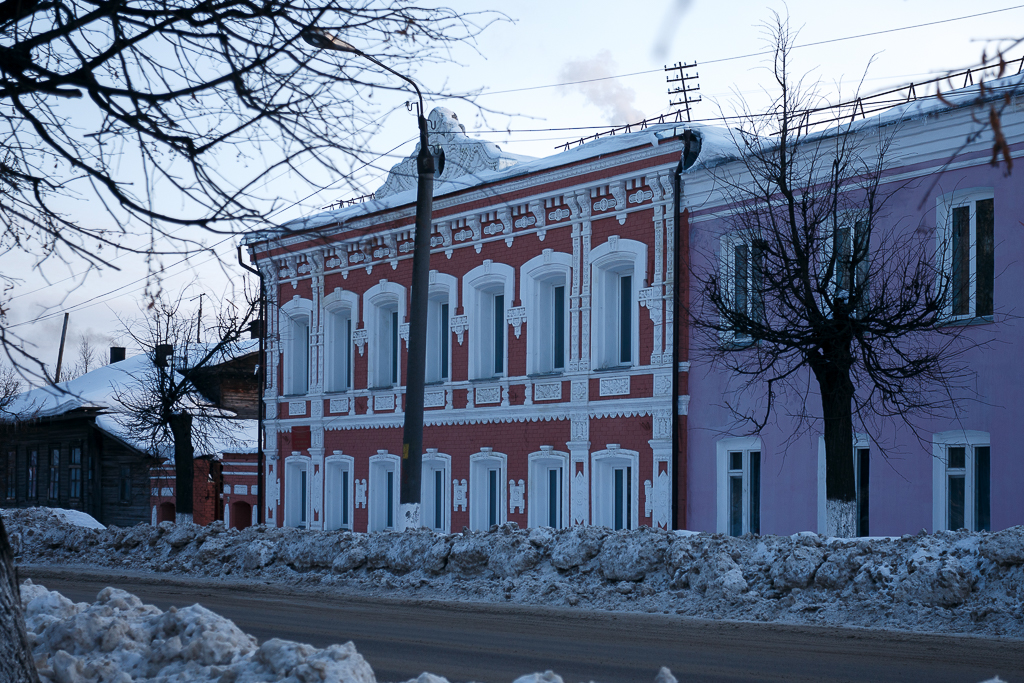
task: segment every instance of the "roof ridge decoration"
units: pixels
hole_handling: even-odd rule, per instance
[[[427,120],[428,132],[428,143],[435,156],[444,153],[443,171],[435,176],[435,185],[467,175],[476,174],[486,171],[500,171],[517,164],[520,158],[503,152],[496,144],[469,137],[453,111],[443,107],[436,107],[430,113]],[[374,194],[374,198],[378,199],[416,189],[417,181],[416,156],[420,148],[418,143],[412,154],[391,168],[387,180]]]

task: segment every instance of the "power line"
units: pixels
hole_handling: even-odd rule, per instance
[[[1014,6],[946,19],[855,35],[842,37],[802,44],[793,46],[794,49],[816,46],[903,31],[955,22],[1024,8],[1023,4]],[[568,86],[662,72],[662,68],[589,79],[480,93],[478,97]],[[701,65],[714,64],[773,54],[773,50],[764,51],[715,59],[701,60]]]

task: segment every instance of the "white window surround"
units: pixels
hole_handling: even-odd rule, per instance
[[[569,454],[544,447],[546,449],[528,455],[528,527],[549,526],[550,519],[549,510],[550,491],[549,470],[560,469],[560,510],[558,528],[566,528],[569,523],[570,503],[569,488],[570,484],[569,469]]]
[[[324,467],[325,502],[324,521],[326,530],[347,529],[352,529],[354,512],[354,457],[337,452],[326,457]],[[347,488],[343,486],[343,472],[348,474]],[[347,512],[347,523],[343,521]]]
[[[591,504],[593,525],[615,529],[615,511],[614,470],[628,467],[630,472],[629,481],[629,525],[625,528],[636,529],[639,525],[639,452],[630,450],[622,449],[615,444],[608,444],[605,450],[591,452]]]
[[[853,273],[849,271],[852,259],[857,256],[856,249],[863,244],[858,243],[858,239],[863,239],[866,230],[863,226],[866,219],[861,212],[843,211],[838,214],[839,227],[833,231],[831,224],[827,227],[828,233],[819,236],[822,251],[820,267],[822,271],[818,277],[822,280],[826,279],[828,267],[833,267],[833,274],[826,284],[830,297],[849,298],[851,286],[854,290],[869,275],[871,258],[870,243],[866,245],[865,259],[857,263]],[[832,263],[837,235],[844,240],[846,253],[839,256],[843,259]],[[853,282],[845,282],[846,286],[842,289],[838,289],[838,284],[852,277]],[[861,309],[866,305],[868,301],[861,301]],[[842,273],[838,270],[845,267],[846,272]],[[861,231],[857,229],[858,224],[862,225]],[[868,290],[862,293],[867,296]]]
[[[312,478],[309,467],[310,457],[294,454],[285,458],[285,516],[284,525],[289,527],[310,528],[311,512],[311,490]],[[302,487],[302,473],[306,473],[306,484],[304,497]],[[305,501],[305,521],[302,520],[303,497]]]
[[[748,315],[753,315],[752,307],[756,299],[752,288],[753,246],[754,239],[751,235],[731,233],[721,237],[720,242],[721,247],[719,255],[719,282],[726,287],[723,298],[725,303],[731,308],[736,306],[735,274],[736,270],[736,247],[743,245],[747,246],[746,303],[743,311]],[[720,336],[724,343],[749,343],[749,337],[743,336],[738,337],[733,331],[723,331]]]
[[[565,287],[565,307],[563,343],[563,369],[569,365],[569,293],[572,285],[572,254],[545,249],[543,253],[527,261],[520,269],[521,300],[527,312],[527,374],[537,374],[563,371],[554,369],[552,355],[554,338],[552,300],[554,286]]]
[[[933,448],[933,487],[932,491],[933,503],[933,532],[947,529],[947,473],[948,449],[952,447],[961,446],[965,447],[965,481],[964,526],[969,529],[975,529],[975,494],[977,490],[977,483],[975,475],[975,447],[991,447],[991,438],[988,432],[968,430],[951,430],[933,434],[932,440]]]
[[[338,327],[336,317],[346,318],[351,324],[352,334],[356,330],[359,318],[359,296],[354,292],[336,288],[333,292],[324,297],[322,301],[324,328],[324,384],[326,392],[342,392],[351,389],[352,385],[344,386],[347,373],[347,363],[351,362],[354,371],[354,360],[351,355],[355,353],[354,345],[351,338],[346,339],[343,331]],[[354,385],[354,376],[350,381]]]
[[[618,288],[619,276],[631,275],[631,359],[630,366],[639,365],[639,294],[647,279],[647,245],[639,241],[613,236],[590,251],[589,264],[592,269],[591,357],[593,370],[624,366],[618,357],[619,347],[619,299]]]
[[[970,216],[969,272],[968,313],[963,315],[952,315],[952,300],[953,242],[952,237],[954,209],[967,206],[973,207],[978,200],[994,199],[994,189],[990,187],[962,188],[936,198],[936,251],[939,273],[945,275],[947,279],[938,278],[936,286],[945,286],[950,294],[943,312],[948,319],[970,319],[976,317],[977,295],[977,257],[976,214],[973,209]]]
[[[451,455],[440,453],[436,449],[428,448],[422,455],[421,492],[421,525],[428,528],[448,533],[451,528],[451,491],[452,487],[451,476]],[[439,530],[435,525],[436,519],[435,499],[436,488],[436,472],[441,472],[442,494],[440,503],[441,511],[441,526]]]
[[[462,280],[464,309],[469,318],[469,379],[485,379],[494,377],[493,301],[496,294],[504,295],[504,311],[514,306],[515,286],[515,269],[510,265],[488,261],[466,273]],[[501,376],[507,375],[508,349],[508,325],[503,319],[500,325],[503,337],[503,366]]]
[[[816,512],[818,533],[824,536],[827,532],[827,523],[826,454],[824,436],[819,434],[818,443],[817,472],[817,508]],[[853,448],[851,452],[852,459],[858,449],[871,448],[870,439],[867,434],[855,433]],[[854,465],[856,468],[856,462],[854,458]]]
[[[760,437],[735,437],[719,440],[716,445],[717,453],[716,461],[717,517],[716,531],[720,533],[729,534],[730,529],[729,504],[729,473],[730,469],[729,452],[741,451],[745,454],[751,451],[763,452],[762,443]],[[749,477],[749,468],[744,461],[744,480]],[[749,523],[749,515],[745,510],[744,519],[744,527]],[[745,509],[749,500],[749,495],[744,495],[744,502]]]
[[[470,518],[470,528],[475,531],[490,529],[489,520],[490,486],[489,471],[497,469],[497,524],[504,524],[507,519],[508,494],[507,455],[486,448],[470,456],[469,506]]]
[[[377,531],[396,528],[399,512],[399,490],[400,460],[399,456],[383,451],[379,451],[369,459],[368,504],[368,531]],[[388,473],[392,473],[391,486],[391,506],[390,525],[388,525]]]
[[[299,330],[304,326],[307,331],[311,327],[313,304],[309,299],[297,296],[280,307],[279,330],[281,349],[283,356],[283,395],[302,395],[308,393],[309,385],[307,380],[309,374],[310,350],[308,346],[308,338],[304,334],[300,340]]]
[[[406,320],[406,288],[399,284],[382,280],[378,284],[371,287],[363,294],[363,327],[368,330],[367,351],[367,364],[368,370],[367,387],[372,388],[382,388],[400,385],[402,372],[401,351],[401,339],[398,340],[398,352],[397,382],[392,384],[390,374],[390,357],[386,358],[381,355],[391,350],[390,344],[396,335],[383,325],[381,318],[384,311],[391,305],[397,309],[397,317],[399,325]],[[382,335],[389,338],[382,340]]]
[[[451,317],[455,315],[459,304],[458,279],[454,276],[431,270],[429,276],[427,347],[426,372],[427,382],[438,381],[452,381],[452,336],[450,324]],[[448,331],[447,378],[441,378],[439,341],[441,332],[437,327],[442,323]],[[448,303],[448,320],[441,320],[441,303]]]

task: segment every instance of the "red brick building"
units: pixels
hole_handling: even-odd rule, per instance
[[[214,457],[205,455],[194,459],[193,482],[193,514],[195,524],[205,525],[218,520],[224,521],[229,528],[245,529],[256,522],[258,485],[256,452],[239,453],[223,452]],[[176,500],[174,464],[166,462],[150,469],[151,504],[152,524],[175,520]]]
[[[685,146],[683,127],[668,124],[594,141],[544,159],[526,159],[467,136],[452,112],[438,108],[429,115],[431,148],[445,159],[435,185],[430,283],[421,522],[444,532],[513,521],[522,526],[682,527],[684,481],[687,390],[685,339],[674,333],[675,252],[685,253],[685,235],[677,238],[678,210],[674,189]],[[266,520],[268,524],[362,530],[393,528],[397,522],[415,203],[415,157],[396,165],[372,200],[249,236],[248,251],[267,281],[269,304],[266,404]]]

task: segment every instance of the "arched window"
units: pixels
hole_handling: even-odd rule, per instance
[[[591,251],[592,279],[591,351],[593,369],[599,369],[631,366],[638,363],[639,327],[639,294],[646,280],[647,248],[642,242],[611,236],[608,240]]]
[[[451,525],[451,457],[429,447],[422,456],[421,495],[421,525],[436,531],[447,533]]]
[[[336,451],[325,459],[325,529],[329,530],[342,529],[352,529],[352,522],[354,511],[354,484],[353,473],[354,459],[350,456],[342,454],[340,451]]]
[[[521,269],[522,302],[527,310],[527,373],[532,374],[560,373],[567,367],[569,356],[569,294],[571,287],[572,255],[545,249],[544,253],[526,262]]]
[[[311,478],[309,474],[309,458],[297,453],[286,458],[284,471],[285,475],[285,526],[304,528],[309,528],[310,508],[310,490]]]
[[[285,395],[302,395],[308,392],[310,384],[310,328],[312,317],[312,301],[297,296],[280,308],[280,338],[283,354],[283,390]]]
[[[761,439],[757,437],[737,437],[720,440],[717,444],[717,532],[738,536],[748,532],[760,534],[760,489],[762,453]]]
[[[507,483],[507,454],[494,452],[491,448],[485,448],[470,457],[470,478],[469,487],[470,529],[475,530],[486,530],[495,525],[503,524],[507,518]]]
[[[337,288],[323,299],[325,359],[325,387],[327,392],[341,392],[353,388],[353,369],[354,365],[353,344],[353,332],[358,320],[358,296],[354,293]]]
[[[638,527],[639,457],[638,452],[619,448],[619,444],[608,444],[605,450],[592,452],[592,499],[594,524],[607,527],[614,530],[631,529]]]
[[[569,457],[567,453],[556,451],[550,446],[542,446],[540,451],[529,454],[528,523],[530,527],[547,526],[557,529],[566,527],[569,519]]]
[[[506,311],[513,305],[515,274],[511,266],[485,260],[483,264],[469,271],[463,278],[463,296],[465,309],[469,317],[469,375],[471,379],[481,379],[504,376],[507,371],[507,336]]]
[[[383,279],[379,284],[368,289],[363,296],[364,304],[364,326],[368,331],[369,338],[367,348],[369,371],[368,386],[372,388],[389,388],[399,384],[401,376],[401,362],[399,328],[406,316],[406,296],[405,287]]]
[[[458,307],[458,290],[457,279],[453,276],[435,271],[431,271],[429,288],[425,377],[427,382],[443,382],[451,380],[451,338],[450,319]]]
[[[383,450],[379,450],[376,455],[370,456],[369,491],[369,531],[394,530],[397,524],[399,511],[399,490],[400,458]]]

